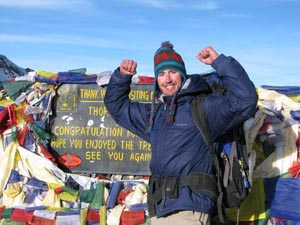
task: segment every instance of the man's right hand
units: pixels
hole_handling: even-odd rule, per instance
[[[132,76],[136,74],[137,64],[134,60],[130,60],[126,59],[122,61],[120,65],[120,70],[121,74],[126,75],[130,75]]]

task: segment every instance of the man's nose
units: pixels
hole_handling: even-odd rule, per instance
[[[170,82],[171,80],[170,72],[167,72],[165,75],[165,80],[166,82]]]

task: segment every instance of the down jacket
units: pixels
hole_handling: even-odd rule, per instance
[[[191,102],[195,96],[210,89],[207,84],[200,76],[195,75],[189,76],[181,90],[176,102],[176,112],[174,118],[174,122],[170,123],[167,119],[169,110],[168,102],[168,98],[162,98],[162,95],[156,96],[159,100],[160,104],[156,112],[152,131],[148,134],[146,131],[149,124],[149,119],[151,104],[147,104],[131,102],[128,97],[132,76],[125,75],[121,74],[118,67],[114,72],[107,87],[106,94],[104,101],[109,112],[116,122],[145,140],[151,143],[152,155],[150,166],[150,170],[153,176],[162,178],[169,177],[177,177],[186,176],[192,172],[202,172],[211,174],[213,170],[213,164],[212,157],[198,130],[193,121],[191,114]],[[206,98],[204,104],[206,116],[212,139],[216,139],[225,132],[240,123],[249,118],[255,113],[257,101],[256,89],[243,68],[234,58],[221,54],[211,65],[218,74],[222,75],[223,82],[227,87],[227,91],[225,95],[219,96],[210,96]],[[181,186],[178,198],[169,198],[167,197],[156,205],[156,215],[160,217],[179,210],[190,210],[205,213],[212,213],[215,208],[215,199],[203,192],[192,190],[186,186]]]

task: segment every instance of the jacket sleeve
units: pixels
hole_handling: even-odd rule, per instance
[[[213,62],[212,66],[218,74],[222,76],[222,79],[227,88],[225,95],[219,96],[210,96],[205,99],[205,112],[212,137],[214,140],[227,131],[253,116],[256,110],[258,98],[254,84],[252,83],[243,67],[232,57],[227,57],[222,54]]]
[[[115,70],[110,79],[110,81],[106,89],[106,95],[105,93],[104,103],[108,111],[116,123],[147,141],[149,141],[149,135],[145,132],[147,128],[148,124],[148,116],[149,112],[150,104],[144,104],[135,102],[131,102],[129,98],[129,94],[131,90],[130,86],[132,80],[132,76],[122,75],[118,69]]]

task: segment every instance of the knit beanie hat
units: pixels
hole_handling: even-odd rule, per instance
[[[187,75],[186,76],[186,71],[184,62],[181,57],[173,48],[174,46],[168,41],[166,41],[162,43],[160,48],[155,52],[154,59],[154,69],[155,77],[154,88],[154,92],[152,98],[152,104],[149,122],[148,132],[152,131],[153,122],[155,111],[155,95],[158,90],[157,89],[157,78],[160,73],[164,71],[169,69],[177,71],[181,76],[182,78],[182,84],[181,86],[185,83]],[[168,119],[169,122],[173,122],[174,118],[175,108],[175,102],[178,94],[180,90],[180,87],[172,97],[172,100],[170,106],[169,114]]]
[[[155,52],[154,59],[154,63],[155,83],[155,90],[153,91],[156,91],[156,81],[158,74],[164,71],[164,70],[171,69],[177,71],[182,77],[182,83],[183,85],[186,79],[186,71],[184,62],[181,57],[173,48],[174,46],[168,41],[166,41],[162,43],[160,48]]]

